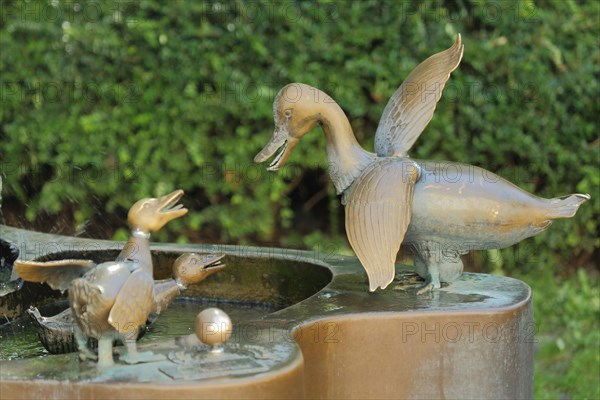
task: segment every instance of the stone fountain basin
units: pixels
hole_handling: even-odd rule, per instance
[[[214,302],[253,304],[263,305],[272,312],[294,305],[317,293],[331,281],[332,273],[324,266],[302,260],[288,259],[258,255],[248,256],[236,253],[227,255],[225,269],[198,284],[190,285],[181,296],[185,298],[208,299]],[[0,298],[0,314],[10,318],[20,317],[30,305],[41,306],[66,298],[66,293],[54,290],[43,284],[25,282],[21,290]],[[67,259],[90,259],[98,264],[103,262],[115,260],[121,250],[107,248],[102,250],[65,251],[53,252],[33,259],[37,261],[47,261]],[[155,280],[172,278],[172,265],[176,258],[188,250],[162,249],[153,248],[152,253]],[[227,252],[227,249],[200,249],[196,248],[192,251],[204,253]]]
[[[155,279],[169,278],[172,261],[182,252],[227,253],[227,268],[188,290],[185,294],[194,298],[246,304],[269,304],[264,313],[236,323],[237,332],[228,343],[229,349],[252,354],[252,360],[208,362],[193,370],[167,361],[130,367],[121,365],[109,374],[97,370],[95,366],[78,362],[74,353],[0,362],[0,390],[3,398],[255,398],[527,398],[533,397],[533,350],[534,330],[530,287],[518,280],[490,275],[465,273],[459,281],[430,295],[416,296],[414,287],[393,289],[407,282],[405,266],[397,266],[397,278],[387,290],[369,293],[367,278],[357,259],[328,253],[241,246],[154,244],[151,248],[154,255]],[[77,256],[100,261],[113,260],[122,247],[122,243],[50,235],[1,226],[1,238],[17,244],[22,258],[44,260]],[[0,299],[0,312],[17,318],[29,305],[60,300],[61,294],[41,285],[26,284],[20,291]],[[181,350],[182,343],[198,344],[192,335],[143,343],[139,345],[167,355]]]
[[[304,261],[266,256],[246,256],[239,252],[227,255],[226,262],[227,268],[199,284],[189,286],[146,332],[141,341],[146,342],[158,338],[172,337],[193,332],[194,317],[203,309],[209,307],[220,307],[230,314],[237,324],[246,324],[262,319],[266,315],[298,303],[316,293],[331,281],[332,273],[325,267]],[[54,316],[68,307],[67,294],[54,290],[43,284],[26,282],[20,291],[0,298],[0,314],[16,320],[0,328],[0,337],[4,336],[0,351],[0,360],[37,357],[48,353],[40,344],[36,346],[34,330],[28,316],[22,314],[31,306],[37,306],[43,316]],[[106,244],[103,249],[57,251],[34,258],[37,262],[69,259],[89,259],[98,264],[116,259],[121,249],[112,249],[112,244]],[[155,280],[172,278],[172,264],[183,252],[171,250],[152,250],[152,257]],[[21,356],[19,350],[7,348],[16,344],[24,344]]]

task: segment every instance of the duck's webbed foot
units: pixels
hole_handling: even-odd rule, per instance
[[[396,274],[395,281],[399,281],[397,285],[393,287],[393,290],[402,291],[406,292],[411,291],[412,292],[415,286],[418,285],[420,286],[424,280],[416,273],[411,271],[405,270],[407,271],[400,271]]]
[[[425,283],[417,291],[417,295],[429,293],[437,289],[441,288],[441,281],[448,283],[452,282],[459,278],[462,273],[463,266],[459,251],[450,249],[446,246],[431,242],[426,242],[419,245],[413,245],[414,259],[414,266],[417,273],[421,276],[425,277]]]
[[[427,277],[425,282],[417,291],[417,295],[427,294],[435,289],[440,289],[441,285],[439,278],[439,273],[431,273],[432,268],[430,266],[430,271]],[[437,267],[432,269],[437,272]]]
[[[133,364],[151,362],[160,361],[166,359],[166,357],[160,354],[156,354],[150,351],[144,352],[138,352],[135,340],[128,340],[124,342],[126,347],[125,352],[121,358],[125,363],[129,364]]]

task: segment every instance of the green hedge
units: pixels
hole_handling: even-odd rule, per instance
[[[121,1],[2,1],[0,35],[1,102],[0,117],[4,220],[66,233],[87,230],[88,235],[101,235],[95,226],[101,226],[105,236],[122,237],[124,230],[117,230],[133,200],[183,187],[188,193],[186,204],[193,210],[187,217],[169,225],[158,239],[309,246],[326,241],[348,248],[343,236],[343,214],[324,170],[327,165],[323,135],[318,130],[305,137],[290,159],[290,166],[275,175],[252,163],[253,157],[271,136],[273,125],[271,109],[273,98],[282,85],[297,80],[328,91],[345,110],[360,142],[371,151],[377,122],[390,95],[419,61],[451,45],[456,33],[462,33],[466,53],[459,68],[455,71],[433,119],[411,153],[414,158],[458,160],[487,168],[540,196],[553,197],[579,191],[594,196],[573,219],[557,222],[548,232],[504,252],[500,261],[485,254],[475,255],[474,266],[511,268],[517,262],[523,269],[589,264],[599,245],[597,222],[600,218],[598,159],[599,2],[536,2],[427,1],[415,2],[287,2]]]

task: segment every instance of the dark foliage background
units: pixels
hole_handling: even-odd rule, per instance
[[[530,2],[293,2],[111,1],[106,2],[34,1],[3,3],[1,36],[2,100],[2,169],[5,182],[4,218],[39,229],[112,238],[134,199],[182,188],[188,192],[189,217],[170,225],[161,239],[311,246],[330,236],[344,251],[342,211],[325,171],[324,137],[318,132],[308,135],[293,155],[290,166],[278,174],[267,173],[263,167],[252,164],[252,158],[272,133],[272,99],[283,84],[299,81],[325,89],[345,109],[360,142],[371,150],[374,132],[386,101],[407,74],[424,58],[449,46],[457,33],[462,33],[466,51],[461,66],[454,74],[433,119],[411,153],[416,158],[458,160],[487,168],[539,195],[549,197],[578,192],[598,194],[598,24],[596,3],[559,2],[535,4]],[[580,266],[588,264],[598,244],[599,196],[595,196],[574,219],[556,223],[549,232],[520,247],[525,258],[546,264]],[[473,256],[473,266],[486,268],[486,260]],[[513,249],[504,255],[510,265]]]
[[[477,252],[466,259],[468,269],[518,275],[537,272],[567,278],[584,266],[583,278],[596,277],[599,255],[600,192],[598,119],[599,111],[599,2],[569,1],[314,1],[310,2],[206,1],[2,1],[0,24],[0,164],[4,186],[2,208],[4,223],[63,234],[118,239],[128,234],[123,226],[127,208],[137,199],[182,188],[188,192],[184,202],[192,210],[186,218],[173,222],[155,239],[164,240],[265,244],[310,248],[327,243],[340,252],[350,253],[343,231],[343,211],[326,174],[325,140],[319,130],[305,136],[283,171],[273,175],[251,161],[272,134],[271,102],[281,86],[297,80],[326,90],[346,111],[360,144],[372,151],[374,133],[386,101],[418,62],[451,45],[456,34],[461,32],[466,51],[462,63],[453,74],[431,122],[410,154],[415,158],[456,160],[484,167],[541,196],[552,197],[577,192],[592,194],[592,200],[583,206],[574,219],[557,221],[548,232],[501,252]],[[591,326],[598,328],[596,302],[591,309]],[[589,295],[598,300],[595,288]],[[590,339],[597,347],[598,335]]]

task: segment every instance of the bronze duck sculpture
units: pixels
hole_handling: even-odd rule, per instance
[[[145,326],[141,326],[138,339],[143,336],[146,327],[152,324],[174,299],[185,291],[189,285],[199,283],[211,275],[226,267],[221,261],[226,256],[222,254],[208,254],[184,253],[173,263],[173,279],[154,280],[154,306]],[[69,353],[77,350],[77,345],[74,334],[76,323],[73,317],[72,310],[68,308],[56,315],[48,317],[42,316],[37,308],[32,306],[26,311],[37,330],[40,341],[46,350],[53,354]],[[92,338],[87,342],[92,348],[97,347],[97,341]]]
[[[52,288],[62,290],[69,289],[69,302],[73,317],[76,323],[74,333],[81,360],[98,358],[98,366],[105,367],[114,364],[112,352],[113,341],[120,340],[126,345],[125,354],[120,358],[128,364],[158,360],[164,357],[149,352],[139,353],[136,346],[136,340],[142,327],[156,306],[154,297],[155,287],[153,279],[153,269],[149,244],[150,233],[159,230],[167,223],[186,214],[187,210],[177,203],[184,193],[181,189],[165,196],[140,200],[131,207],[128,213],[128,222],[131,229],[131,235],[116,260],[97,265],[91,260],[65,260],[45,262],[15,262],[16,271],[24,280],[48,283]],[[98,340],[98,357],[89,349],[87,341],[90,337]]]
[[[479,167],[465,164],[411,159],[407,153],[431,119],[445,84],[451,73],[459,64],[463,54],[463,46],[459,34],[453,46],[428,58],[414,69],[390,99],[383,112],[375,137],[375,154],[361,148],[342,109],[330,96],[316,88],[300,83],[289,84],[281,89],[273,104],[275,128],[272,138],[254,158],[254,162],[264,162],[282,148],[267,170],[276,171],[282,167],[301,138],[319,123],[325,135],[329,174],[345,207],[345,223],[348,240],[368,275],[370,290],[384,289],[394,280],[396,256],[402,243],[409,246],[414,254],[415,271],[426,281],[417,293],[424,293],[441,287],[441,282],[453,282],[462,274],[463,266],[460,255],[472,250],[500,249],[547,230],[553,219],[573,217],[579,206],[591,197],[586,194],[574,194],[563,198],[545,199],[532,195],[500,177]]]

